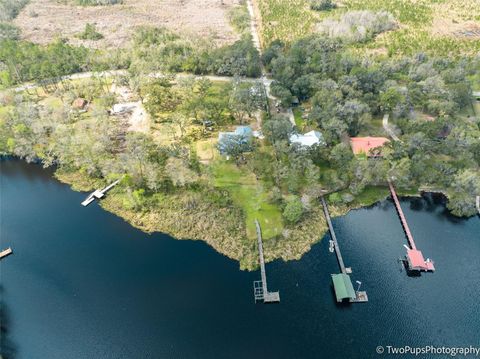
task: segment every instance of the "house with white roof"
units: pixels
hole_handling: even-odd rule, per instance
[[[314,145],[324,145],[325,143],[323,136],[319,131],[311,131],[304,134],[292,134],[289,139],[291,144],[296,143],[304,147],[311,147]]]

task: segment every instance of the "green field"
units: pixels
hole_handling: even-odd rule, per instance
[[[215,163],[212,168],[214,179],[214,186],[228,190],[236,206],[242,208],[245,218],[248,238],[252,239],[256,238],[255,223],[256,218],[261,225],[263,237],[266,239],[274,237],[282,233],[283,228],[282,215],[280,210],[277,206],[270,204],[268,200],[269,194],[266,188],[267,186],[259,180],[257,181],[254,174],[250,172],[245,168],[240,168],[231,162],[222,160]]]
[[[329,11],[316,11],[310,10],[310,0],[257,0],[262,20],[262,41],[265,47],[276,38],[288,43],[315,32],[316,24],[326,18],[338,19],[341,15],[348,11],[354,10],[389,11],[395,18],[399,25],[397,29],[377,36],[374,40],[355,44],[353,47],[361,52],[391,56],[398,55],[410,55],[421,51],[437,55],[451,55],[456,56],[476,54],[480,49],[480,38],[476,36],[464,36],[460,34],[478,26],[480,21],[480,8],[476,0],[353,0],[337,1],[338,7]]]

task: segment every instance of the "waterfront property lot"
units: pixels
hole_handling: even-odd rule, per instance
[[[257,180],[254,174],[244,167],[237,167],[234,163],[223,160],[219,160],[212,166],[212,172],[214,179],[214,183],[216,187],[226,189],[231,195],[233,202],[243,210],[245,217],[247,233],[247,237],[251,239],[256,238],[256,234],[254,222],[256,218],[261,224],[263,237],[266,239],[280,235],[283,229],[282,215],[278,206],[270,203],[269,198],[268,185],[261,180]]]

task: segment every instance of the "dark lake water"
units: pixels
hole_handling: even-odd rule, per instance
[[[270,290],[280,289],[281,301],[278,305],[253,304],[252,281],[260,278],[258,273],[241,272],[237,263],[219,254],[201,241],[178,241],[161,234],[147,235],[133,228],[121,219],[104,211],[96,203],[84,209],[80,204],[85,196],[54,180],[49,171],[15,160],[1,161],[1,248],[12,246],[14,254],[1,261],[2,331],[1,346],[6,358],[30,359],[123,358],[376,358],[375,348],[379,345],[411,345],[480,346],[480,217],[458,221],[447,214],[443,205],[432,198],[404,200],[402,204],[419,248],[436,262],[437,272],[409,278],[396,261],[405,252],[403,245],[406,241],[392,202],[387,200],[371,208],[354,211],[333,221],[346,264],[353,268],[353,279],[362,281],[370,300],[368,304],[336,305],[331,287],[330,274],[339,272],[336,257],[328,251],[328,240],[322,241],[300,260],[286,263],[279,261],[267,265]]]

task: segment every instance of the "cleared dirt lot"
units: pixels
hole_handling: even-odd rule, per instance
[[[238,38],[229,23],[227,13],[230,8],[238,4],[238,0],[125,0],[121,5],[89,7],[68,5],[56,0],[33,0],[23,10],[14,22],[22,31],[23,38],[38,43],[46,44],[58,37],[67,38],[71,44],[82,44],[89,47],[100,48],[124,47],[126,46],[134,28],[141,25],[164,26],[172,30],[195,34],[205,37],[212,36],[215,42],[219,44],[231,43]],[[87,23],[95,24],[99,32],[103,35],[104,39],[93,41],[76,39],[75,35],[83,31]]]

